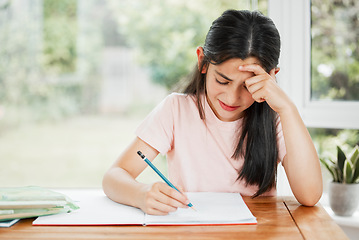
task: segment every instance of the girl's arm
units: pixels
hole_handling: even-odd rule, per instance
[[[159,182],[152,184],[146,184],[138,182],[134,179],[148,166],[137,154],[137,151],[142,151],[151,162],[158,154],[158,151],[137,137],[123,153],[105,174],[103,180],[103,189],[106,195],[115,202],[133,206],[141,209],[148,214],[160,215],[164,215],[174,211],[179,207],[186,208],[189,201],[185,195],[180,193],[163,182]]]
[[[290,99],[278,85],[275,80],[275,75],[280,69],[272,69],[269,75],[261,66],[254,64],[239,67],[239,71],[248,71],[253,72],[256,76],[247,79],[245,83],[248,89],[255,101],[260,102],[266,101],[271,108],[279,114],[281,121],[286,148],[287,153],[283,160],[283,164],[290,185],[293,193],[297,200],[302,204],[308,206],[313,206],[318,202],[322,194],[322,177],[319,159],[311,138],[303,122],[297,109]]]
[[[293,193],[300,203],[307,206],[313,206],[318,202],[322,194],[322,177],[320,165],[317,153],[307,129],[304,124],[295,106],[290,102],[288,109],[280,113],[282,127],[287,153],[282,163],[286,172],[287,177]]]

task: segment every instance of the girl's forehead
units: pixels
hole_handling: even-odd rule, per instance
[[[241,71],[239,70],[239,66],[252,64],[260,64],[257,58],[251,57],[250,57],[243,60],[239,58],[236,58],[230,59],[220,64],[216,65],[214,65],[210,64],[210,68],[209,71],[226,79],[231,81],[238,80],[241,82],[253,76],[254,74],[253,72],[249,71]]]
[[[212,65],[214,69],[215,69],[221,72],[238,72],[239,65],[240,66],[245,65],[256,64],[260,65],[260,63],[258,59],[254,57],[249,57],[245,59],[235,58],[234,58],[227,60],[220,64],[214,65]]]
[[[225,67],[233,67],[237,68],[242,65],[257,64],[261,65],[260,64],[260,62],[257,58],[253,57],[249,57],[245,59],[235,58],[233,58],[226,61],[221,64],[220,64],[217,66],[223,65]]]

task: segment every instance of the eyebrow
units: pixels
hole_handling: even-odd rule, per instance
[[[221,73],[216,70],[215,71],[216,73],[225,79],[229,81],[234,81],[228,77],[222,73]]]

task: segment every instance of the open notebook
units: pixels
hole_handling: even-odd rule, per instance
[[[244,202],[240,194],[236,193],[211,193],[207,192],[191,193],[186,193],[197,211],[192,210],[191,208],[178,210],[165,216],[159,216],[149,215],[136,208],[116,203],[107,198],[101,190],[79,190],[81,191],[63,192],[67,195],[74,199],[81,208],[73,212],[69,213],[38,217],[33,223],[33,225],[211,225],[244,224],[257,224],[256,219],[252,214]]]

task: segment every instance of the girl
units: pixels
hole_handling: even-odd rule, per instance
[[[282,162],[293,193],[300,203],[307,206],[314,206],[322,195],[322,180],[319,160],[309,134],[295,106],[276,83],[275,76],[279,71],[277,67],[280,50],[280,39],[279,34],[273,22],[258,12],[227,10],[214,22],[207,35],[204,46],[197,48],[198,65],[191,80],[183,94],[173,93],[166,98],[153,110],[136,131],[137,136],[104,176],[103,189],[107,196],[117,202],[137,207],[149,214],[165,215],[181,207],[187,207],[189,201],[183,191],[234,192],[249,196],[272,196],[276,194],[276,175],[277,163]],[[137,154],[140,149],[151,161],[160,153],[167,155],[169,176],[172,183],[182,189],[180,193],[161,181],[150,185],[137,182],[135,178],[148,166]]]

